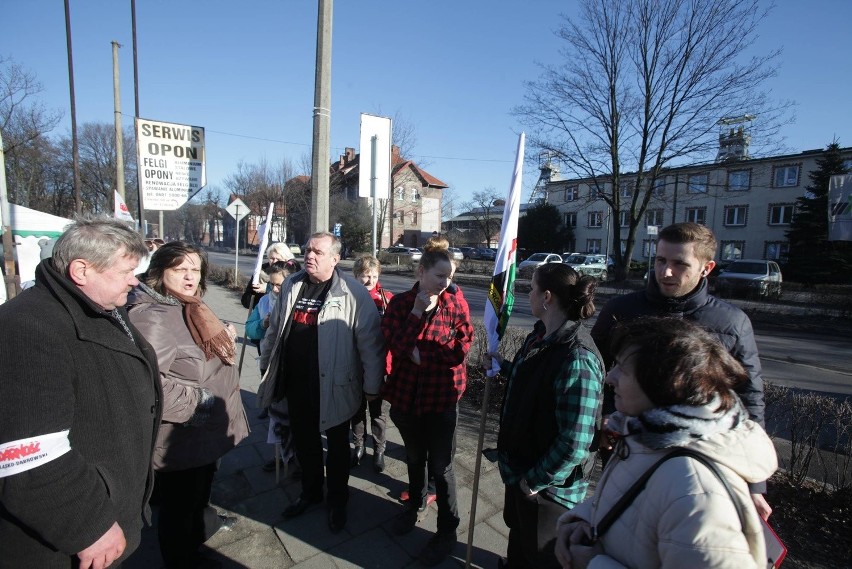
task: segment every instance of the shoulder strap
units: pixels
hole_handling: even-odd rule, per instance
[[[687,448],[678,448],[664,456],[650,467],[622,496],[593,529],[593,539],[597,540],[607,531],[614,522],[632,503],[635,499],[644,489],[649,479],[662,463],[672,458],[680,456],[687,456],[705,465],[716,477],[721,483],[727,492],[735,507],[740,521],[741,527],[745,529],[745,517],[742,506],[734,493],[727,480],[714,462],[701,453]]]

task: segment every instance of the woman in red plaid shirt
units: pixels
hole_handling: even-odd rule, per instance
[[[392,297],[382,321],[382,330],[392,357],[392,370],[383,389],[383,398],[391,403],[390,417],[399,430],[406,448],[410,498],[394,524],[394,531],[399,534],[409,533],[428,513],[428,509],[418,512],[426,497],[426,467],[435,481],[438,509],[437,530],[420,556],[421,562],[428,566],[436,565],[449,555],[456,542],[456,529],[460,523],[453,466],[458,403],[466,387],[466,357],[473,339],[473,329],[467,304],[457,287],[450,282],[455,268],[445,239],[431,238],[426,245],[417,271],[418,281],[411,290]]]

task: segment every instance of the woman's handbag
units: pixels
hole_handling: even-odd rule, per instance
[[[681,456],[687,456],[703,464],[712,472],[725,488],[735,507],[740,521],[741,527],[745,528],[745,517],[742,507],[733,490],[715,463],[703,454],[688,448],[678,448],[664,456],[650,467],[621,497],[611,509],[603,516],[598,524],[592,528],[592,542],[597,541],[611,526],[614,522],[632,503],[635,499],[644,489],[648,481],[655,471],[667,460]],[[767,556],[767,569],[779,567],[787,552],[786,547],[767,523],[761,519],[766,546]]]

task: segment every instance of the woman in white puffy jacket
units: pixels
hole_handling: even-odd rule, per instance
[[[760,520],[750,497],[747,483],[766,480],[778,466],[773,444],[761,427],[749,419],[731,387],[748,377],[740,365],[714,337],[695,325],[680,319],[648,318],[622,324],[613,338],[615,364],[605,381],[614,387],[617,412],[610,416],[607,427],[617,438],[614,454],[592,496],[559,518],[556,555],[564,568],[742,568],[766,567],[766,551]],[[678,456],[661,462],[631,503],[607,528],[601,522],[633,484],[664,456],[681,447],[700,453],[715,465],[733,492],[733,500],[724,483],[704,464],[690,456]]]

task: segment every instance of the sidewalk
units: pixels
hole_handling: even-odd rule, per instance
[[[304,568],[389,568],[418,567],[417,557],[436,528],[437,508],[431,504],[429,516],[408,535],[398,537],[390,529],[393,518],[403,509],[396,497],[408,487],[403,448],[398,431],[389,420],[385,471],[379,475],[372,468],[372,448],[360,465],[350,471],[350,495],[347,526],[336,536],[328,530],[325,504],[321,504],[296,519],[284,520],[280,512],[300,495],[300,482],[283,478],[276,486],[274,473],[263,472],[262,465],[272,458],[273,446],[266,443],[267,421],[258,420],[254,396],[260,381],[255,348],[249,344],[246,348],[241,377],[242,396],[252,430],[250,436],[223,458],[214,485],[212,502],[221,512],[239,517],[231,530],[222,530],[207,542],[207,553],[229,569]],[[498,556],[505,555],[508,531],[502,518],[503,485],[495,464],[483,459],[478,492],[471,567],[495,568]],[[438,566],[447,568],[463,566],[465,561],[479,424],[479,411],[461,408],[459,419],[455,468],[461,523],[454,555]],[[232,322],[241,334],[248,311],[239,304],[239,294],[211,284],[204,299],[219,318]],[[162,567],[155,527],[144,530],[142,545],[124,565],[125,569],[149,569]],[[496,425],[489,424],[484,448],[496,446]]]

